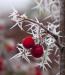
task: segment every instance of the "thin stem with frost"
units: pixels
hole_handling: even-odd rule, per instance
[[[26,19],[26,17],[23,21],[27,21],[32,22],[36,24],[42,28],[48,33],[53,36],[56,40],[55,44],[61,49],[64,47],[60,44],[58,39],[59,37],[60,36],[56,35],[48,30],[46,27],[39,23],[31,19],[27,19],[29,18]]]

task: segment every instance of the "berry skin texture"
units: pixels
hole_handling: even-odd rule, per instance
[[[42,51],[44,50],[42,46],[38,44],[37,44],[31,49],[31,53],[33,57],[38,58],[42,56],[44,52]]]
[[[24,47],[28,49],[32,48],[35,44],[34,39],[30,36],[25,38],[24,38],[22,42]]]

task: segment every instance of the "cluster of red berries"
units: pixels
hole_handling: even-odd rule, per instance
[[[24,38],[22,42],[24,47],[28,49],[32,48],[31,49],[31,52],[32,56],[36,57],[37,58],[41,57],[43,55],[44,51],[43,52],[44,48],[39,44],[35,44],[34,40],[31,36],[27,36],[29,37]]]

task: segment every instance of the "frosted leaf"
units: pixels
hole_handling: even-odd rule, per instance
[[[45,10],[48,11],[49,15],[48,15],[42,20],[45,20],[49,18],[50,17],[56,19],[54,20],[58,19],[56,20],[60,21],[60,0],[45,0],[43,1]]]
[[[54,61],[58,64],[61,63],[59,61],[55,59]]]
[[[28,33],[33,35],[33,37],[37,36],[36,33],[37,35],[36,29],[37,25],[33,23],[27,25],[25,26],[29,26],[29,29],[27,31]]]
[[[27,18],[26,14],[24,14],[20,16],[21,18],[21,20],[27,19]]]
[[[55,48],[56,46],[55,55],[59,49],[56,45]]]
[[[44,62],[39,62],[41,63],[36,63],[35,66],[39,66],[42,67],[43,71],[45,70],[48,71],[48,70],[45,65],[45,64],[42,63]]]
[[[52,44],[56,41],[55,40],[52,36],[48,34],[45,38],[45,41],[46,45],[50,46]]]
[[[43,71],[44,69],[47,70],[46,66],[44,65],[48,65],[49,68],[52,68],[48,62],[52,63],[52,61],[49,56],[51,53],[52,50],[53,52],[53,47],[56,46],[57,47],[55,51],[55,55],[57,52],[58,47],[54,44],[56,40],[55,40],[53,36],[52,38],[52,36],[48,34],[48,35],[45,36],[45,40],[44,41],[47,45],[47,49],[44,53],[44,56],[42,58],[42,62],[35,64],[40,66],[43,67]],[[37,29],[40,33],[38,34],[36,33],[33,37],[36,35],[36,36],[40,34],[41,33],[43,33],[44,35],[44,31],[41,27],[40,30],[40,31]],[[52,24],[52,25],[51,27],[49,26],[50,28],[53,27],[51,28],[56,28],[59,27],[59,23],[56,27],[56,24],[55,27],[53,25],[54,24],[50,23],[48,24]],[[36,32],[37,32],[36,30],[37,26],[33,24],[32,24],[30,28],[33,27],[34,27]],[[55,61],[58,65],[59,62],[56,60]],[[36,20],[39,24],[39,22],[36,17]],[[30,30],[33,31],[33,30],[34,29]],[[55,22],[55,21],[54,20],[54,22]],[[41,35],[42,35],[43,34],[41,34]]]
[[[40,3],[38,0],[34,0],[34,1],[37,5],[31,9],[40,8],[41,8],[41,7],[43,0],[40,0]]]
[[[48,62],[44,63],[51,69],[52,68],[50,64]]]
[[[52,62],[49,57],[50,53],[51,55],[50,50],[52,49],[47,49],[44,54],[44,56],[43,56],[45,61],[42,61],[46,64],[48,60],[51,64]]]
[[[60,17],[60,1],[59,0],[56,0],[52,1],[49,3],[50,11],[52,15],[52,16],[55,20],[58,19],[59,21]]]
[[[11,12],[9,17],[12,17],[15,16],[14,18],[12,18],[15,21],[16,16],[20,15],[18,14],[18,11],[16,9],[13,9],[13,12],[12,13]],[[15,15],[17,15],[15,16]]]
[[[12,57],[11,56],[10,60],[20,58],[22,57],[23,58],[30,64],[30,60],[29,60],[28,56],[31,56],[30,52],[27,52],[29,51],[25,49],[22,44],[18,44],[18,46],[22,47],[21,48],[17,47],[19,51],[19,53],[18,53]]]
[[[59,35],[60,33],[60,31],[56,31],[57,29],[60,25],[59,24],[55,24],[59,22],[58,20],[59,16],[59,9],[58,8],[60,7],[56,6],[56,2],[57,4],[59,0],[53,0],[55,1],[49,0],[50,1],[44,0],[45,1],[41,0],[39,3],[38,0],[34,0],[36,4],[36,6],[31,9],[40,9],[39,12],[40,14],[41,10],[42,12],[44,8],[44,12],[45,10],[49,10],[47,11],[50,12],[50,15],[45,17],[43,20],[45,20],[49,18],[50,17],[55,19],[55,21],[53,23],[47,22],[48,24],[48,30],[56,35]],[[49,63],[49,62],[52,63],[52,61],[50,57],[48,56],[51,55],[52,52],[50,51],[53,51],[53,47],[57,47],[56,48],[54,55],[56,55],[58,50],[58,48],[55,44],[55,40],[56,41],[53,36],[52,36],[48,34],[48,36],[47,34],[44,38],[44,41],[42,38],[43,41],[41,41],[42,45],[44,42],[47,46],[47,48],[44,52],[44,54],[41,58],[41,62],[40,63],[36,63],[35,65],[39,65],[44,68],[42,69],[47,71],[47,69],[46,64],[51,70],[52,67]],[[29,27],[27,31],[27,33],[32,34],[34,39],[36,40],[34,41],[38,40],[36,39],[40,40],[42,39],[37,39],[40,37],[43,35],[45,35],[44,31],[45,33],[45,30],[41,28],[36,24],[31,22],[27,25],[26,24],[26,28],[28,26]],[[23,57],[21,58],[25,59],[30,65],[31,63],[31,62],[28,57],[31,56],[32,56],[29,51],[30,50],[26,50],[23,46],[22,44],[18,44],[17,49],[18,47],[19,52],[20,53],[18,53],[11,58],[10,60],[14,59],[15,57],[15,59]],[[23,30],[22,23],[23,21],[21,20],[23,20],[28,17],[24,14],[23,15],[19,15],[17,10],[14,10],[13,13],[10,14],[12,15],[8,16],[12,18],[10,19],[16,22],[16,24],[11,27],[13,28],[17,26],[22,30]],[[40,24],[39,20],[35,17],[36,22]],[[59,64],[59,60],[58,62],[55,58],[54,61],[58,64]],[[44,7],[43,8],[42,2],[44,3]],[[57,56],[58,58],[58,55]]]
[[[43,63],[42,65],[43,69],[47,70],[46,66],[47,64],[49,68],[51,68],[50,63],[49,65],[48,60],[51,64],[52,63],[51,59],[49,57],[49,53],[47,51],[42,59]]]
[[[52,63],[52,61],[49,56],[49,55],[53,53],[50,52],[54,50],[52,49],[46,48],[48,49],[44,52],[44,56],[42,58],[42,62],[39,64],[44,68],[42,69],[47,71],[47,69],[45,65],[49,65],[47,66],[51,69],[52,68],[50,64],[49,63],[49,62]],[[55,59],[54,60],[58,65],[59,63],[59,61]],[[54,53],[54,55],[55,55],[55,54]],[[58,56],[58,55],[57,54],[57,56]]]
[[[22,30],[23,30],[22,23],[25,18],[27,18],[27,16],[25,14],[21,15],[20,16],[17,10],[13,10],[13,11],[9,17],[11,17],[11,20],[15,22],[15,24],[9,29],[11,29],[17,26]]]
[[[47,49],[44,53],[44,54],[41,58],[41,62],[36,64],[37,65],[38,65],[43,68],[43,72],[44,70],[48,71],[48,70],[46,66],[47,64],[49,68],[52,68],[48,62],[52,63],[52,61],[49,56],[51,53],[50,51],[52,51],[52,49]]]
[[[57,35],[61,34],[60,33],[60,31],[57,31],[57,28],[61,25],[57,24],[59,25],[54,25],[53,23],[47,22],[48,24],[48,30],[52,32]]]
[[[25,26],[27,27],[28,26],[29,27],[27,31],[30,35],[31,33],[35,39],[38,38],[39,38],[40,33],[45,31],[43,30],[45,29],[39,28],[41,27],[36,24],[31,22],[29,22],[31,23]],[[35,17],[37,23],[39,23],[39,20]]]
[[[26,56],[31,56],[30,52],[28,52],[30,51],[25,48],[24,47],[22,44],[18,44],[18,46],[21,46],[21,50],[18,51],[23,51]]]
[[[49,15],[49,10],[48,12],[47,7],[46,9],[44,5],[46,5],[42,3],[45,1],[41,0],[38,2],[33,1],[36,3],[36,7],[35,5],[32,9],[32,12],[35,12],[33,13],[34,17],[36,16],[38,18],[43,18]],[[33,16],[32,15],[32,17],[33,17]]]
[[[46,17],[43,19],[43,21],[46,20],[52,16],[53,15],[50,15]]]
[[[51,6],[51,5],[56,3],[60,3],[60,1],[58,0],[50,0],[49,2],[49,6]]]
[[[13,9],[13,12],[9,14],[11,15],[8,17],[10,17],[12,21],[16,22],[18,18],[17,18],[19,15],[17,10]]]
[[[22,22],[17,21],[15,25],[14,25],[9,29],[11,29],[17,26],[22,30],[23,30],[22,23]]]

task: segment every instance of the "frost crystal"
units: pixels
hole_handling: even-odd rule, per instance
[[[60,33],[60,31],[57,31],[57,28],[61,25],[57,24],[59,25],[56,24],[56,25],[53,23],[49,23],[48,21],[48,30],[52,32],[57,35],[61,34]]]
[[[43,30],[45,29],[40,28],[37,24],[31,22],[31,23],[25,26],[29,26],[29,29],[27,31],[28,33],[33,35],[34,38],[39,38],[40,33],[45,31]],[[35,18],[37,23],[39,23],[38,19],[36,18]]]
[[[14,9],[13,8],[13,13],[10,14],[12,15],[8,16],[12,18],[10,19],[15,22],[15,26],[14,24],[10,29],[11,29],[17,26],[18,24],[18,27],[22,30],[23,30],[22,23],[23,21],[21,20],[25,20],[23,19],[28,17],[24,14],[23,15],[19,15],[18,11]]]
[[[37,8],[42,9],[42,4],[43,0],[39,0],[41,1],[39,2],[36,0],[34,0],[34,1],[37,5],[31,9],[36,9]]]
[[[19,51],[19,53],[18,53],[11,58],[10,60],[14,59],[15,57],[15,59],[18,58],[22,57],[23,58],[29,63],[30,63],[30,59],[29,61],[28,57],[31,56],[30,52],[24,48],[22,44],[18,44],[18,46],[22,47],[21,48],[17,47]]]

